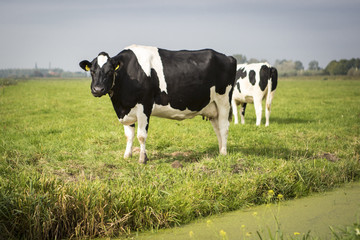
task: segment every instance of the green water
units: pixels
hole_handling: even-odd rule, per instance
[[[334,191],[305,198],[282,202],[278,204],[265,205],[245,210],[242,210],[200,220],[194,223],[186,225],[181,227],[149,233],[139,234],[135,239],[204,239],[208,240],[215,239],[222,239],[220,231],[229,239],[259,239],[255,231],[260,232],[263,239],[269,239],[270,235],[268,229],[272,230],[272,236],[275,236],[275,231],[280,228],[283,233],[288,237],[299,239],[310,230],[313,237],[319,237],[322,239],[331,239],[331,232],[329,226],[340,227],[354,224],[360,217],[360,183],[352,183]],[[277,227],[276,220],[277,219],[281,227]],[[293,235],[295,233],[300,235]]]

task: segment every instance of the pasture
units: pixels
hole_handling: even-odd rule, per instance
[[[54,239],[59,238],[121,236],[152,229],[165,228],[187,223],[201,217],[261,204],[268,201],[267,194],[269,190],[274,190],[274,198],[280,195],[286,199],[299,198],[315,192],[322,192],[360,178],[360,81],[355,79],[314,77],[286,79],[280,78],[273,102],[269,128],[264,126],[264,112],[261,127],[255,127],[255,116],[253,104],[247,106],[244,125],[230,125],[227,156],[219,156],[217,139],[210,123],[199,117],[189,120],[177,121],[151,117],[147,141],[148,165],[138,165],[138,153],[130,159],[123,159],[126,142],[122,126],[118,121],[108,96],[95,99],[90,92],[90,79],[68,80],[31,80],[0,88],[0,238]],[[139,147],[136,139],[134,146]]]

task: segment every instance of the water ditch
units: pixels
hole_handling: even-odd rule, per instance
[[[259,239],[257,232],[258,230],[264,239],[270,239],[269,229],[271,231],[271,235],[275,237],[275,232],[279,229],[287,236],[295,239],[299,239],[309,231],[313,237],[318,237],[321,239],[331,239],[331,233],[330,226],[336,228],[351,225],[360,219],[360,182],[345,185],[339,188],[329,192],[318,194],[304,198],[280,202],[280,204],[269,204],[210,217],[202,219],[190,224],[175,228],[140,234],[135,238],[140,240],[153,239],[157,240],[166,239],[180,240],[187,239]]]

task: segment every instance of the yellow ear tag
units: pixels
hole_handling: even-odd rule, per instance
[[[115,72],[118,68],[119,70],[119,65],[117,65],[115,69]]]
[[[87,71],[91,70],[90,69],[87,64],[85,67],[86,72]]]

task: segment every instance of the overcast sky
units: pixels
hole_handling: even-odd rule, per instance
[[[277,59],[300,60],[306,69],[310,60],[317,60],[322,68],[332,60],[347,59],[360,57],[360,0],[205,0],[181,0],[177,1],[165,0],[77,0],[0,0],[0,69],[9,68],[33,68],[36,62],[39,68],[55,67],[70,71],[80,71],[78,64],[83,59],[92,60],[100,51],[105,51],[114,56],[127,46],[133,44],[149,45],[172,50],[210,48],[228,55],[242,54],[248,58],[267,59],[272,65]]]

